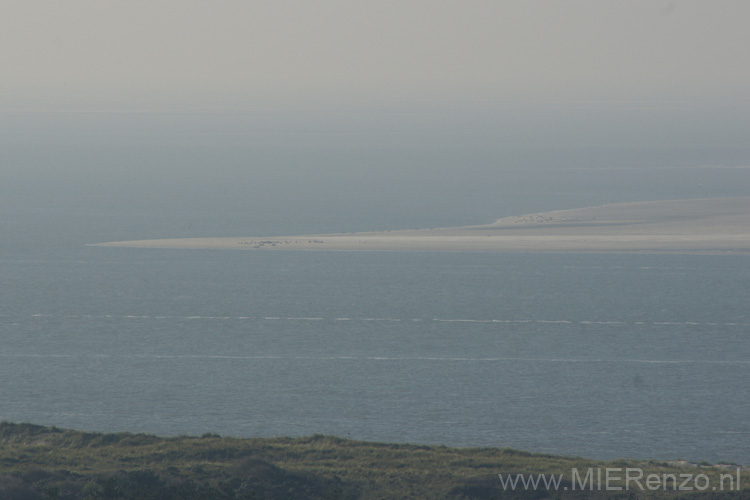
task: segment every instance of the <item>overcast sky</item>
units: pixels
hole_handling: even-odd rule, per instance
[[[68,0],[62,1],[4,0],[0,9],[0,109],[81,107],[85,108],[174,105],[197,106],[231,102],[251,105],[278,102],[492,102],[550,100],[555,101],[710,101],[747,102],[750,97],[750,28],[750,2],[743,0],[517,0],[267,0],[127,0]]]

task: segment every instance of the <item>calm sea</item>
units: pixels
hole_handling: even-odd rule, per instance
[[[168,435],[213,432],[235,436],[334,434],[358,439],[481,446],[507,446],[529,450],[610,458],[624,456],[750,462],[750,399],[746,390],[750,374],[750,264],[746,258],[726,256],[526,255],[509,254],[186,251],[88,248],[74,261],[7,260],[0,263],[5,288],[1,320],[0,413],[1,418],[83,429],[142,431]]]
[[[642,149],[617,168],[596,169],[606,150],[575,152],[587,168],[551,166],[536,149],[506,151],[509,165],[493,168],[491,159],[502,154],[487,146],[471,153],[475,166],[450,171],[448,164],[471,149],[460,141],[455,158],[439,154],[443,141],[407,146],[382,135],[353,145],[288,133],[292,144],[238,141],[231,130],[256,138],[247,127],[233,124],[212,135],[196,126],[158,132],[120,123],[102,132],[99,121],[63,123],[17,118],[20,132],[4,134],[8,182],[3,186],[0,257],[0,419],[88,430],[149,432],[164,435],[215,433],[236,436],[332,434],[355,439],[469,446],[492,446],[597,458],[627,457],[750,462],[750,258],[739,256],[357,252],[303,252],[183,251],[89,247],[86,243],[152,237],[266,235],[485,223],[501,216],[614,201],[684,197],[709,189],[712,195],[739,195],[750,182],[748,168],[675,167],[696,151],[676,148],[668,165],[663,154],[652,164],[644,163]],[[439,164],[434,173],[408,167],[430,161]],[[403,166],[379,175],[381,163]]]

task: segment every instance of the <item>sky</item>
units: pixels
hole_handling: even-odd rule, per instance
[[[46,242],[52,232],[76,249],[86,242],[168,237],[297,234],[413,228],[488,223],[498,217],[624,201],[747,195],[750,158],[750,28],[750,1],[744,0],[267,0],[64,0],[1,0],[0,9],[0,213],[13,214],[2,222],[5,246],[24,241]]]
[[[658,103],[711,102],[746,105],[750,100],[750,67],[746,58],[750,42],[750,3],[745,0],[522,0],[341,0],[291,1],[105,0],[4,0],[0,8],[0,110],[110,110],[218,108],[288,104],[418,103],[464,106],[511,102],[608,103]]]

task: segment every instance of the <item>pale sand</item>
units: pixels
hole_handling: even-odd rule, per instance
[[[124,241],[96,244],[100,246],[189,249],[250,249],[269,250],[290,249],[313,250],[388,250],[439,251],[544,252],[632,252],[655,253],[750,253],[750,197],[711,198],[665,201],[625,203],[504,218],[488,225],[430,229],[299,236],[200,238]]]

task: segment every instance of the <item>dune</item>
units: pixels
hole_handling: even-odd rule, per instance
[[[410,230],[291,236],[160,239],[99,243],[95,246],[187,249],[303,250],[440,251],[535,252],[630,252],[653,253],[731,253],[750,254],[750,197],[729,198],[709,198],[623,203],[502,218],[491,224],[483,225]]]

